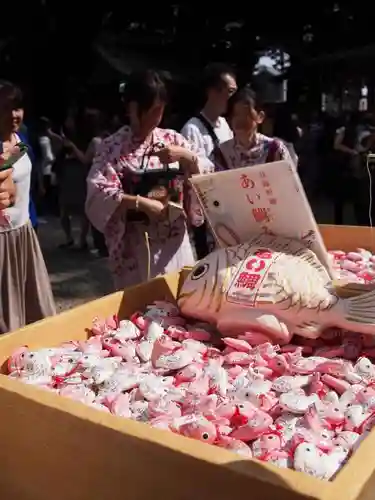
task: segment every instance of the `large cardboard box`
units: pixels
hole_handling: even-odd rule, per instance
[[[339,500],[366,500],[375,497],[375,432],[369,436],[333,482],[324,482],[294,471],[281,469],[253,460],[245,460],[227,451],[125,419],[112,416],[40,389],[17,382],[0,375],[0,498],[10,500],[148,500],[152,499],[175,500],[224,500],[250,498],[258,500],[300,500],[304,499]],[[174,297],[184,277],[183,272],[155,279],[149,283],[92,302],[49,319],[39,322],[0,338],[0,358],[3,374],[7,358],[14,348],[26,344],[33,348],[56,345],[65,340],[87,338],[86,330],[95,315],[104,316],[118,312],[122,319],[155,299],[170,299]],[[375,249],[374,234],[367,228],[325,226],[320,229],[328,248],[352,249],[359,246]]]

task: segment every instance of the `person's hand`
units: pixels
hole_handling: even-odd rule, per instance
[[[152,153],[159,158],[162,163],[167,164],[178,162],[182,160],[188,160],[188,161],[192,159],[192,153],[186,148],[174,145],[168,145],[157,149]]]
[[[12,176],[13,169],[8,169],[0,173],[0,210],[6,209],[12,206],[14,200],[15,192],[15,187]]]
[[[165,214],[166,208],[164,204],[160,201],[154,199],[144,198],[139,197],[139,210],[145,213],[150,219],[155,218],[159,218]]]

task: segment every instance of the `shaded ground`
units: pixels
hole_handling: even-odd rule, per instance
[[[56,301],[57,306],[59,310],[67,309],[102,296],[112,292],[112,282],[107,263],[107,259],[98,258],[91,253],[81,253],[74,250],[64,250],[58,249],[58,245],[63,242],[63,236],[58,219],[54,217],[40,218],[39,237],[46,263],[50,276],[53,291]]]
[[[70,308],[112,292],[112,282],[106,259],[99,259],[91,253],[82,254],[73,250],[62,250],[57,248],[63,238],[58,219],[53,217],[47,217],[40,220],[39,238],[50,275],[53,290],[58,308],[61,310]],[[332,223],[332,211],[331,204],[325,200],[313,202],[313,207],[318,223]],[[348,206],[345,219],[345,224],[354,224],[352,212]]]

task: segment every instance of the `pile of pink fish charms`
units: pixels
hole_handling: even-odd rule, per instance
[[[131,419],[230,450],[245,458],[253,458],[307,473],[318,478],[328,480],[334,477],[375,423],[375,367],[369,359],[375,356],[375,339],[335,330],[326,331],[320,339],[299,339],[304,345],[274,346],[268,343],[253,347],[243,338],[219,338],[209,325],[187,323],[173,303],[155,302],[143,314],[137,313],[129,320],[118,321],[114,316],[104,321],[95,318],[92,328],[92,335],[88,340],[66,342],[58,347],[31,351],[26,347],[19,348],[8,360],[9,377],[47,389],[105,412]]]
[[[339,277],[347,280],[351,282],[367,283],[371,283],[375,281],[375,256],[369,251],[359,248],[355,251],[346,253],[340,250],[329,251],[333,264],[333,266]]]

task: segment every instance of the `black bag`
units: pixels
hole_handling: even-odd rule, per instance
[[[163,169],[155,170],[147,170],[147,167],[139,173],[134,173],[132,180],[131,185],[125,185],[123,180],[123,188],[125,192],[128,192],[132,195],[145,197],[159,200],[165,203],[169,201],[177,203],[179,202],[179,194],[175,187],[175,183],[179,173],[179,169],[171,169],[168,165],[164,165]],[[127,218],[130,221],[145,222],[149,221],[147,215],[141,212],[134,210],[127,210]]]

